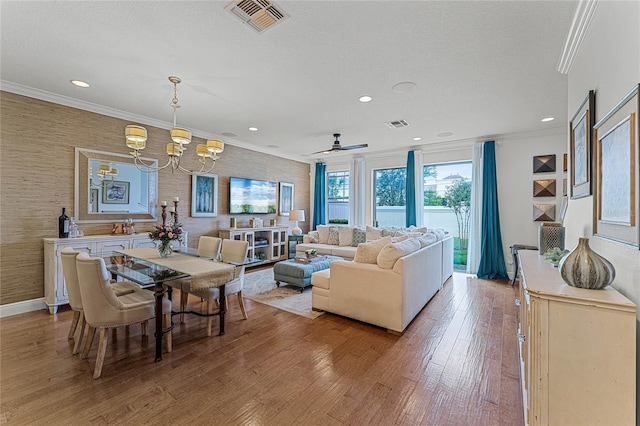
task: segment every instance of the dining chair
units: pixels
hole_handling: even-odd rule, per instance
[[[221,249],[221,261],[231,263],[243,263],[246,259],[248,248],[248,242],[228,239],[223,239]],[[236,266],[233,280],[225,284],[225,296],[236,294],[238,299],[239,306],[244,319],[248,319],[242,293],[244,283],[245,265]],[[192,292],[195,296],[200,297],[206,300],[206,308],[207,314],[211,314],[213,310],[213,306],[218,300],[220,296],[220,292],[219,288],[209,288],[207,289],[199,289]],[[213,316],[207,316],[207,336],[212,336],[212,328]],[[228,309],[228,298],[225,308]]]
[[[62,268],[70,306],[74,313],[73,318],[68,335],[68,339],[75,338],[72,354],[78,354],[83,339],[86,322],[85,321],[76,265],[76,257],[80,252],[76,251],[69,247],[65,247],[61,252]],[[119,296],[137,291],[143,291],[136,284],[128,282],[114,283],[109,285],[116,295]]]
[[[76,258],[77,274],[85,321],[90,326],[82,356],[83,360],[87,356],[94,338],[96,330],[100,330],[99,345],[93,378],[98,379],[101,374],[107,347],[109,329],[141,323],[142,327],[142,336],[147,335],[147,322],[155,315],[155,300],[152,292],[145,290],[135,291],[118,297],[113,290],[110,281],[110,275],[102,258],[91,258],[87,253],[79,253]],[[167,299],[163,299],[163,309],[166,328],[171,328],[171,302]],[[167,352],[171,352],[172,348],[171,330],[166,334]]]
[[[218,237],[204,236],[200,236],[198,243],[198,256],[218,260],[220,256],[220,250],[222,239]],[[185,313],[188,302],[188,297],[191,283],[189,279],[181,279],[167,282],[166,284],[172,287],[180,290],[180,311]],[[180,313],[180,323],[184,323],[184,313]]]

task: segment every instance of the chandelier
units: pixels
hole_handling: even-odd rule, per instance
[[[111,163],[101,163],[96,173],[99,179],[99,184],[94,183],[92,178],[93,176],[93,171],[91,167],[89,169],[89,182],[91,187],[99,188],[103,186],[105,180],[109,179],[112,181],[114,180],[115,176],[117,176],[119,172],[117,168],[112,167]]]
[[[180,77],[170,76],[168,78],[174,86],[174,95],[170,105],[173,109],[173,127],[170,132],[171,140],[166,147],[166,152],[169,158],[166,164],[156,167],[151,164],[145,163],[140,156],[140,151],[146,147],[147,136],[147,132],[146,128],[136,125],[127,125],[125,129],[126,145],[133,150],[130,154],[133,155],[134,163],[138,169],[144,172],[155,172],[166,168],[170,166],[172,170],[178,170],[184,173],[195,175],[208,173],[212,171],[216,163],[219,158],[218,154],[222,153],[224,149],[224,143],[216,139],[211,139],[207,140],[206,144],[198,144],[196,147],[196,154],[201,165],[199,170],[188,170],[179,163],[186,147],[191,141],[191,132],[187,129],[177,127],[176,122],[177,109],[180,108],[177,96],[177,84],[181,82]],[[208,160],[211,160],[210,165]]]

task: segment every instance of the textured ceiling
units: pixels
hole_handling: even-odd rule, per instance
[[[567,77],[555,71],[577,2],[525,1],[280,1],[276,3],[291,17],[259,35],[223,8],[227,2],[211,1],[158,2],[152,1],[107,1],[59,2],[1,1],[1,53],[0,74],[2,89],[69,104],[148,124],[170,126],[172,86],[167,77],[174,74],[184,80],[178,87],[178,124],[203,137],[219,137],[226,142],[305,161],[318,157],[306,155],[332,146],[334,132],[341,132],[343,145],[369,143],[368,149],[337,154],[347,155],[537,130],[566,125]],[[417,83],[416,91],[396,94],[391,87],[405,80]],[[410,126],[391,130],[383,122],[405,119]],[[72,78],[90,82],[91,88],[82,90],[68,83]],[[363,94],[372,95],[373,101],[364,105],[356,100]],[[557,117],[551,124],[540,121],[545,115]],[[452,137],[437,137],[441,132],[453,132]],[[249,126],[259,127],[259,132],[249,132]],[[233,139],[223,133],[237,134]]]

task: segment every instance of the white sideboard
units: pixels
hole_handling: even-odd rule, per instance
[[[249,228],[241,228],[219,229],[219,236],[224,239],[232,239],[236,240],[247,241],[249,244],[247,257],[250,259],[258,259],[267,262],[275,262],[287,259],[288,243],[288,227],[277,227]]]
[[[589,290],[572,287],[563,282],[558,270],[535,251],[519,251],[521,279],[520,295],[516,302],[519,307],[519,336],[525,423],[531,425],[635,425],[636,399],[636,305],[610,286],[602,290]]]
[[[77,238],[44,238],[44,285],[45,301],[52,315],[56,313],[59,305],[68,304],[68,297],[61,262],[61,252],[64,248],[69,247],[75,250],[90,253],[104,253],[117,250],[146,247],[156,247],[146,232],[132,235],[117,234],[113,235],[86,236]],[[185,233],[182,245],[187,246],[187,233]]]

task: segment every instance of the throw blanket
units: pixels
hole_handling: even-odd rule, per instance
[[[166,258],[161,258],[155,248],[140,248],[138,249],[118,250],[119,253],[173,269],[180,272],[190,275],[191,285],[191,290],[194,290],[218,287],[231,281],[235,278],[235,272],[236,268],[232,265],[220,262],[216,262],[209,260],[177,252]]]

